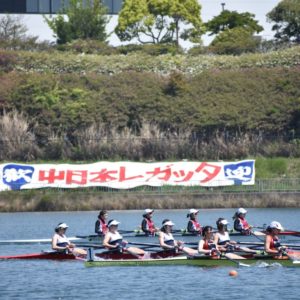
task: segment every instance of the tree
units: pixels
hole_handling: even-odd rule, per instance
[[[241,27],[253,33],[257,32],[258,33],[262,31],[264,28],[257,23],[259,22],[254,19],[255,15],[247,12],[243,13],[239,13],[235,11],[223,10],[221,14],[215,17],[211,20],[205,24],[207,32],[211,32],[210,35],[218,34],[218,33],[228,29],[232,29],[237,27]]]
[[[260,44],[260,40],[256,37],[254,37],[252,32],[248,29],[241,27],[236,27],[232,29],[227,29],[219,34],[213,41],[209,47],[210,51],[211,51],[217,54],[228,54],[239,55],[246,52],[255,52]]]
[[[103,5],[101,1],[69,0],[69,5],[65,8],[63,12],[59,14],[56,18],[52,19],[45,17],[46,22],[53,31],[57,39],[57,44],[64,44],[72,40],[81,39],[92,39],[96,40],[105,41],[107,37],[105,30],[105,28],[108,22],[108,19],[106,15],[106,9]],[[66,20],[64,14],[68,15]]]
[[[269,21],[277,23],[272,27],[272,30],[276,31],[275,38],[281,41],[290,41],[300,43],[300,0],[283,0],[270,12],[267,15]]]
[[[0,39],[3,40],[15,40],[20,39],[18,40],[24,39],[26,38],[26,34],[28,30],[26,26],[22,23],[22,17],[19,16],[17,17],[10,15],[6,15],[0,18]]]
[[[135,38],[142,44],[149,43],[157,44],[160,43],[171,43],[175,42],[178,47],[179,43],[179,39],[189,40],[193,42],[199,42],[204,28],[200,17],[201,7],[197,0],[138,0],[124,0],[123,6],[119,16],[118,24],[115,31],[121,41],[129,41]],[[186,25],[185,29],[182,28],[182,24]]]

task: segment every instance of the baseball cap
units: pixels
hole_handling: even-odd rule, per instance
[[[246,214],[247,212],[248,211],[243,208],[239,208],[237,211],[238,214]]]
[[[145,209],[145,213],[147,214],[152,213],[155,211],[152,209]]]
[[[65,229],[69,227],[66,223],[65,223],[59,223],[56,227],[56,229],[62,229],[60,228]]]
[[[192,214],[196,214],[200,211],[198,210],[192,208],[192,209],[189,210],[189,213]]]
[[[220,221],[219,224],[226,225],[230,224],[229,223],[226,219],[224,219]]]
[[[285,230],[284,229],[280,223],[276,221],[272,221],[269,226],[271,228],[277,229],[281,231]]]
[[[116,220],[110,220],[107,225],[108,227],[112,226],[116,226],[121,223]]]
[[[161,225],[166,226],[174,226],[175,224],[171,221],[170,220],[165,222]]]

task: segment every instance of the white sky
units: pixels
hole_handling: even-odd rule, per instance
[[[271,30],[272,25],[266,21],[266,14],[274,8],[281,0],[199,0],[202,6],[202,20],[205,22],[209,20],[220,13],[222,8],[221,3],[225,3],[225,9],[231,10],[235,10],[239,12],[249,12],[255,14],[255,19],[258,20],[260,25],[264,27],[264,31],[259,34],[264,38],[268,39],[272,38],[274,34]],[[23,20],[28,28],[31,35],[38,36],[40,40],[55,40],[52,32],[44,21],[42,15],[25,15]],[[113,16],[108,24],[107,31],[111,33],[117,24],[117,16]],[[116,46],[121,44],[120,40],[114,35],[112,35],[109,40],[109,44]],[[208,45],[213,37],[203,36],[204,45]],[[186,42],[181,42],[181,47],[188,48],[192,45]]]

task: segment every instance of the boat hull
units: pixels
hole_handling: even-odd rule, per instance
[[[16,259],[23,260],[30,260],[34,259],[43,260],[81,260],[86,258],[84,257],[78,257],[72,254],[61,253],[52,251],[54,252],[46,252],[26,254],[4,256],[0,256],[0,260]],[[118,252],[104,251],[105,252],[95,253],[95,257],[108,260],[129,260],[136,259],[136,256],[129,253],[122,253]],[[159,251],[150,253],[150,258],[153,259],[163,258],[170,257],[174,257],[182,255],[182,252],[176,253],[172,251]]]
[[[116,267],[148,266],[160,266],[171,265],[175,266],[182,265],[187,266],[210,267],[217,267],[222,266],[226,267],[233,266],[237,266],[239,263],[249,265],[256,265],[264,262],[270,265],[275,263],[281,265],[285,267],[300,267],[300,263],[295,263],[288,259],[275,259],[271,257],[267,256],[262,256],[258,258],[253,259],[231,260],[225,258],[217,259],[213,259],[205,257],[201,258],[191,258],[185,257],[180,256],[180,257],[165,258],[159,259],[139,259],[117,260],[108,260],[86,261],[85,264],[86,267]]]
[[[2,260],[11,259],[32,260],[32,259],[45,260],[73,260],[80,259],[78,258],[72,254],[68,254],[55,252],[43,252],[41,253],[36,253],[26,254],[16,255],[4,256],[0,256],[1,261]]]

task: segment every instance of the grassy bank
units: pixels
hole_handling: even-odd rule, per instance
[[[142,53],[123,55],[78,55],[71,52],[45,51],[37,52],[0,50],[0,149],[0,160],[19,160],[23,161],[38,160],[131,160],[135,161],[188,159],[193,160],[238,159],[251,156],[278,157],[300,157],[300,125],[299,121],[300,101],[300,46],[285,50],[236,56],[187,55],[161,55],[153,56]]]
[[[184,193],[162,194],[152,194],[130,193],[125,192],[119,193],[106,193],[96,192],[92,193],[68,192],[49,192],[40,191],[36,192],[25,192],[19,193],[13,192],[0,194],[0,212],[40,211],[71,211],[94,210],[106,209],[111,210],[142,209],[149,207],[157,209],[187,209],[192,207],[201,208],[234,208],[243,206],[248,207],[300,207],[300,192],[296,193],[220,193],[202,194]]]

